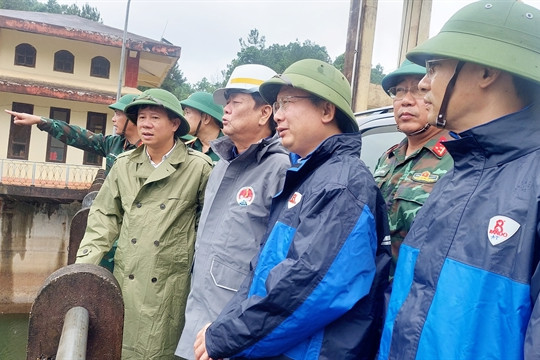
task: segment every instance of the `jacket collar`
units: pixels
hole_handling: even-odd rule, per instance
[[[445,142],[445,146],[451,154],[455,161],[461,158],[465,158],[469,153],[474,152],[485,157],[486,167],[501,165],[536,150],[540,149],[540,143],[537,138],[540,138],[540,104],[533,104],[517,112],[506,115],[458,134],[450,133],[456,140]]]
[[[232,140],[227,136],[221,137],[210,142],[212,150],[222,159],[229,162],[237,158],[244,159],[250,156],[256,156],[257,162],[260,162],[267,153],[279,153],[288,154],[287,150],[282,145],[277,133],[272,136],[272,137],[264,139],[255,144],[253,144],[245,151],[236,157],[233,156],[233,149],[235,146]]]
[[[141,146],[134,150],[130,155],[130,160],[138,164],[137,169],[136,176],[142,179],[146,184],[150,182],[158,181],[169,176],[176,171],[178,165],[186,161],[188,154],[187,147],[177,138],[177,143],[170,156],[166,159],[156,168],[153,167],[146,154],[146,145]]]

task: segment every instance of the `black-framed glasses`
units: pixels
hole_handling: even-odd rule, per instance
[[[410,92],[413,97],[417,99],[421,99],[422,98],[426,95],[427,91],[423,89],[419,89],[417,85],[416,87],[412,86],[414,87],[392,87],[388,89],[388,93],[392,99],[397,101],[402,99]]]
[[[284,112],[286,110],[289,103],[293,103],[296,102],[291,100],[294,99],[311,99],[314,97],[312,96],[296,96],[292,95],[290,96],[286,96],[280,99],[275,99],[277,100],[273,103],[272,108],[275,115],[281,108]]]

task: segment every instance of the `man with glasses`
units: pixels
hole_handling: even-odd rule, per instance
[[[452,159],[441,142],[449,139],[448,131],[429,125],[427,118],[428,113],[423,98],[426,92],[418,87],[419,82],[426,72],[424,67],[405,60],[398,69],[384,77],[382,81],[382,87],[390,96],[393,100],[394,116],[398,130],[405,134],[405,138],[398,144],[386,151],[379,160],[374,172],[374,176],[386,202],[388,212],[393,260],[396,264],[400,246],[408,232],[417,213],[420,209],[436,184],[441,178],[453,165]]]
[[[426,93],[424,98],[431,124],[449,129],[452,139],[443,144],[454,159],[454,167],[441,179],[420,211],[401,247],[378,359],[540,359],[540,65],[540,10],[519,1],[479,1],[466,6],[453,15],[436,36],[409,52],[406,57],[417,64],[426,64],[427,74],[418,85]]]
[[[284,146],[296,155],[297,160],[287,172],[283,189],[273,200],[268,229],[261,241],[261,250],[252,263],[252,270],[240,289],[214,322],[199,332],[195,346],[196,359],[242,358],[293,359],[366,359],[375,357],[382,322],[383,292],[388,282],[388,270],[391,259],[388,239],[387,216],[384,201],[368,169],[360,159],[361,134],[351,109],[351,89],[348,81],[336,68],[319,60],[307,59],[292,64],[284,72],[263,83],[260,89],[262,95],[273,107],[277,130]]]
[[[261,240],[266,230],[273,196],[282,188],[285,172],[290,166],[289,154],[279,141],[272,115],[272,107],[260,96],[259,85],[276,74],[271,68],[257,64],[245,64],[235,68],[224,88],[216,90],[213,95],[214,102],[223,106],[223,136],[211,142],[211,149],[221,158],[215,165],[209,180],[198,230],[192,278],[192,285],[186,308],[186,323],[175,354],[186,359],[194,359],[193,345],[198,331],[206,324],[214,320],[239,288],[250,269],[250,261],[258,252]]]

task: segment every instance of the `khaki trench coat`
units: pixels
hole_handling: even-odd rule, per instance
[[[171,359],[184,324],[184,311],[190,283],[190,268],[192,261],[197,223],[202,206],[207,179],[212,168],[212,161],[205,155],[190,149],[178,141],[173,153],[156,169],[149,162],[145,146],[119,156],[93,203],[89,213],[87,229],[77,254],[76,262],[97,264],[118,236],[114,274],[120,285],[124,299],[125,308],[122,359]]]

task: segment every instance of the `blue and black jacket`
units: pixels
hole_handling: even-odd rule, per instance
[[[393,288],[381,343],[379,359],[540,359],[540,311],[539,300],[540,272],[538,268],[540,256],[540,114],[537,104],[456,135],[457,139],[443,143],[454,159],[454,169],[448,172],[437,185],[418,215],[400,250]]]
[[[321,359],[368,359],[374,357],[378,347],[384,307],[384,291],[388,284],[388,272],[391,259],[388,237],[385,245],[381,245],[388,233],[386,208],[382,196],[366,166],[359,159],[361,134],[340,134],[326,139],[314,152],[287,171],[283,191],[274,198],[269,222],[270,228],[263,240],[261,252],[252,262],[252,270],[240,290],[206,332],[206,345],[208,353],[212,358]]]

